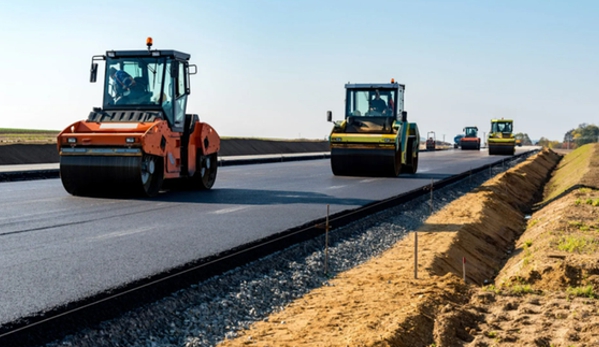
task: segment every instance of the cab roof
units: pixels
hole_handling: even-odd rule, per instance
[[[345,85],[346,90],[347,89],[399,89],[397,88],[405,89],[405,85],[397,83],[376,83],[368,84],[370,83],[354,84],[349,84],[349,83]]]
[[[190,59],[190,55],[186,53],[175,50],[112,50],[106,52],[106,56],[112,58],[123,58],[146,57],[169,57],[187,61]]]

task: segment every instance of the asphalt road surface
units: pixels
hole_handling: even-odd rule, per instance
[[[429,184],[434,181],[490,163],[500,161],[503,156],[489,156],[486,151],[451,151],[421,152],[418,174],[393,178],[341,177],[331,175],[329,159],[266,164],[220,167],[215,187],[207,192],[168,192],[151,199],[117,199],[73,197],[64,190],[59,179],[0,183],[0,325],[44,310],[89,296],[247,243],[323,217],[326,213],[326,205],[330,204],[331,214],[394,196]]]

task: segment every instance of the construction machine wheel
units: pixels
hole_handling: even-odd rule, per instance
[[[378,176],[397,177],[402,169],[401,161],[401,153],[392,149],[381,150],[373,149],[341,149],[333,148],[331,151],[331,168],[334,175],[343,176]]]
[[[207,190],[211,189],[215,182],[217,173],[218,163],[217,153],[214,153],[206,156],[200,155],[197,159],[197,169],[193,177],[194,184],[193,184],[196,189]]]
[[[410,140],[407,147],[407,151],[408,159],[407,157],[408,164],[406,164],[402,165],[402,169],[401,172],[403,173],[414,174],[417,172],[418,166],[418,150],[415,154],[413,151],[414,140]]]
[[[365,171],[364,167],[360,167],[362,156],[354,155],[349,155],[352,153],[347,150],[343,149],[332,149],[330,158],[331,168],[334,175],[339,176],[347,176],[358,175]]]
[[[344,164],[344,163],[341,159],[334,155],[331,155],[331,162],[330,160],[332,172],[336,176],[340,176],[349,175],[348,170],[345,169]]]
[[[162,185],[164,176],[163,177],[164,171],[162,158],[156,156],[150,155],[144,155],[141,162],[140,173],[142,188],[141,193],[149,197],[157,195]]]
[[[163,183],[163,160],[159,157],[148,155],[142,156],[60,156],[60,177],[66,192],[76,196],[137,195],[153,196],[157,194]]]
[[[402,167],[401,158],[401,151],[396,151],[395,154],[393,164],[388,166],[390,167],[389,168],[385,170],[388,171],[387,175],[393,177],[397,177],[401,172]]]
[[[489,155],[514,155],[515,153],[515,147],[510,146],[498,145],[489,145]]]

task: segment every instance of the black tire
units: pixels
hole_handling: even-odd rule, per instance
[[[402,168],[401,159],[401,151],[396,151],[394,157],[393,164],[392,162],[392,167],[389,168],[389,176],[394,177],[398,177],[401,172]]]
[[[208,190],[212,188],[215,182],[217,174],[218,163],[217,152],[206,156],[198,155],[196,163],[196,171],[193,176],[194,188],[202,190]]]
[[[151,155],[143,155],[140,168],[140,178],[142,185],[142,193],[147,196],[150,197],[157,195],[161,189],[164,178],[163,158]]]
[[[412,163],[408,165],[404,165],[404,167],[403,172],[406,173],[410,174],[414,174],[417,172],[418,166],[418,152],[414,153],[416,154],[410,154],[410,163]]]
[[[419,152],[417,150],[414,154],[413,146],[414,144],[414,140],[409,140],[407,148],[407,153],[408,159],[407,157],[408,164],[402,165],[402,173],[414,174],[417,172],[418,166],[418,156]]]
[[[340,176],[347,175],[347,170],[345,170],[344,166],[341,159],[333,155],[331,155],[331,159],[330,161],[331,165],[331,169],[334,175],[336,176]]]

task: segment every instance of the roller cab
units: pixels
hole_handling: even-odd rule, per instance
[[[464,133],[464,136],[460,138],[460,146],[462,150],[480,150],[480,139],[478,136],[478,128],[475,126],[468,126],[463,129]]]
[[[57,145],[60,156],[60,177],[67,192],[74,195],[132,194],[146,196],[155,196],[166,184],[193,189],[210,189],[215,182],[217,169],[217,154],[220,148],[220,136],[209,124],[201,122],[197,115],[185,113],[190,89],[189,76],[195,73],[197,67],[189,64],[189,54],[173,50],[151,50],[152,41],[148,39],[148,50],[107,51],[106,54],[92,57],[90,81],[96,82],[99,61],[105,61],[103,97],[102,107],[94,107],[87,118],[69,125],[57,136]]]
[[[396,177],[401,173],[416,173],[418,167],[419,135],[417,124],[407,122],[407,113],[404,109],[404,97],[405,86],[398,83],[393,81],[387,84],[345,84],[346,95],[345,116],[343,120],[335,121],[329,137],[331,154],[331,167],[334,175],[388,176]],[[332,123],[332,111],[327,112],[327,120]]]
[[[491,129],[487,138],[489,155],[513,155],[515,152],[516,141],[513,132],[513,120],[505,119],[491,119]]]

